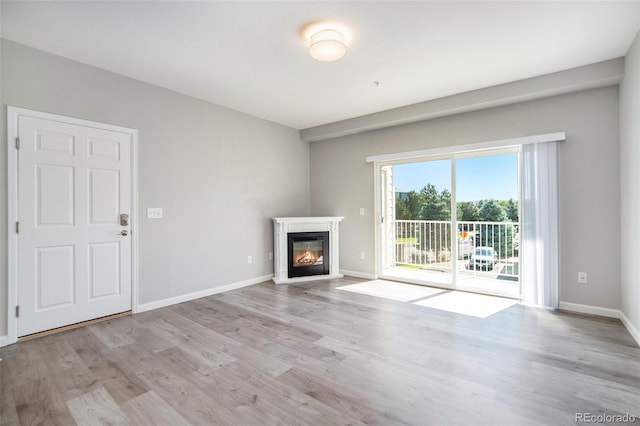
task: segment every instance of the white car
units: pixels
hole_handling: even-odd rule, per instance
[[[476,247],[473,253],[469,259],[468,269],[478,269],[493,270],[497,257],[495,250],[491,247],[479,246],[481,247]]]

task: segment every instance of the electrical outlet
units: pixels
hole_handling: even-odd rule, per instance
[[[586,272],[578,272],[578,283],[583,284],[587,284],[588,282],[588,276]]]
[[[269,260],[273,260],[273,252],[269,252],[268,257]]]
[[[252,256],[248,256],[247,258],[247,262],[248,264],[252,264],[253,262]]]
[[[359,212],[361,216],[364,216],[365,214],[365,208],[363,207],[361,207]]]
[[[365,259],[365,252],[363,251],[364,252],[360,252],[360,259],[363,260]]]

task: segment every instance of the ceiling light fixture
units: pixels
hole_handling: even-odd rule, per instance
[[[325,28],[312,34],[309,38],[309,54],[315,59],[321,61],[335,61],[342,58],[347,52],[346,38],[344,34],[338,30]]]

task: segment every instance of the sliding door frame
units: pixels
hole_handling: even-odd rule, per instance
[[[450,160],[450,179],[451,191],[450,220],[451,224],[450,241],[452,265],[450,273],[450,281],[449,285],[408,278],[404,280],[418,284],[427,284],[452,290],[459,289],[467,291],[475,291],[470,289],[460,288],[458,281],[458,261],[457,226],[458,222],[457,213],[457,196],[456,165],[458,159],[482,157],[507,154],[517,154],[517,166],[518,170],[516,183],[518,190],[517,198],[518,204],[518,217],[521,218],[521,145],[516,144],[491,148],[459,151],[451,150],[451,152],[432,155],[422,155],[401,159],[393,159],[374,162],[375,184],[375,200],[376,210],[375,215],[377,224],[375,236],[376,268],[376,276],[391,279],[399,279],[399,277],[388,276],[384,274],[386,263],[384,257],[387,251],[383,249],[382,244],[388,245],[384,231],[389,218],[381,211],[387,207],[383,198],[385,189],[383,179],[384,174],[383,168],[397,165],[424,162]],[[521,275],[522,268],[518,270],[518,294],[514,296],[521,299],[523,290]],[[395,206],[393,220],[395,221]]]

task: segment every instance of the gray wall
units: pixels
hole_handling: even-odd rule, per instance
[[[141,212],[148,207],[163,207],[164,219],[149,220],[139,215],[139,302],[147,303],[271,274],[274,270],[267,254],[272,250],[272,216],[307,215],[309,211],[309,146],[301,141],[296,130],[75,62],[4,40],[2,44],[2,123],[6,125],[6,105],[15,106],[139,129],[139,205]],[[6,335],[6,227],[6,131],[2,130],[0,157],[3,171],[0,175],[0,290],[0,335]],[[254,264],[247,264],[247,255],[253,255]]]
[[[639,32],[625,59],[625,76],[620,88],[620,146],[621,162],[620,166],[621,184],[621,273],[622,311],[639,334],[640,332],[640,200],[640,34]]]
[[[316,215],[333,215],[346,216],[341,225],[341,268],[368,274],[375,274],[374,245],[374,165],[365,163],[366,156],[493,140],[562,131],[567,131],[567,140],[560,146],[560,283],[561,301],[616,309],[620,308],[619,183],[618,86],[614,86],[441,118],[323,141],[311,142],[311,214]],[[588,271],[589,282],[586,286],[577,283],[577,271]],[[367,215],[359,216],[359,207],[365,207]],[[365,261],[358,258],[361,251],[366,253]]]

